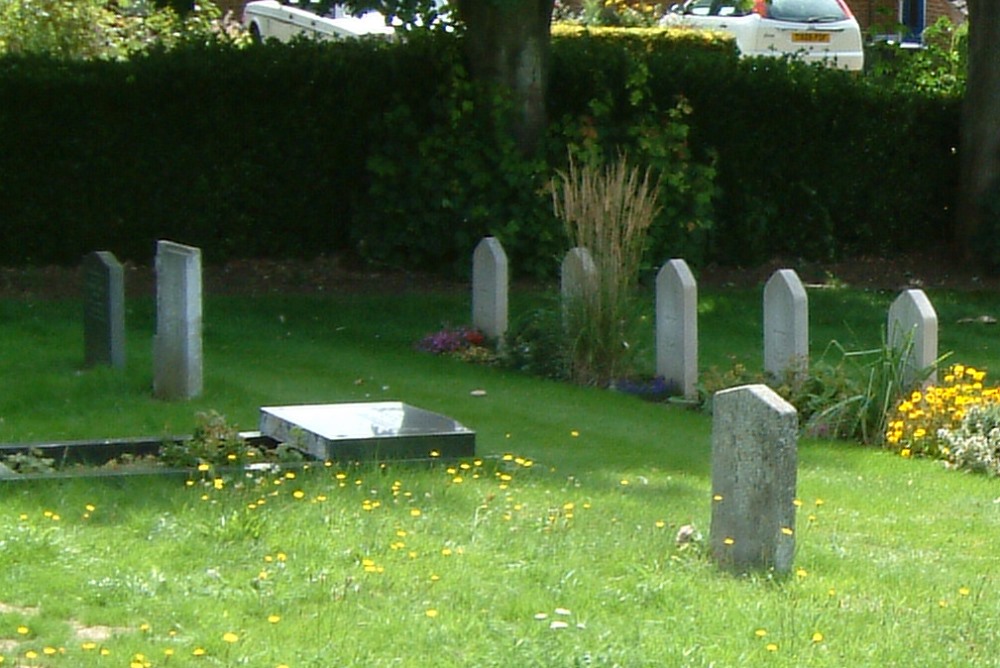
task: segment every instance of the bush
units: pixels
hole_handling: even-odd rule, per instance
[[[959,102],[956,96],[893,85],[779,59],[738,59],[732,40],[690,30],[554,29],[548,104],[552,127],[538,155],[519,155],[506,132],[510,111],[499,92],[469,81],[456,34],[439,33],[394,43],[364,41],[243,47],[222,36],[187,41],[171,49],[151,49],[124,62],[76,61],[25,53],[0,58],[0,222],[0,264],[73,263],[92,249],[109,249],[123,259],[148,262],[157,237],[202,246],[210,263],[233,257],[296,257],[356,253],[374,263],[466,275],[473,246],[486,233],[501,239],[516,275],[554,275],[564,243],[543,190],[554,171],[565,167],[567,154],[613,157],[622,149],[659,179],[662,212],[651,228],[644,266],[655,267],[668,257],[685,257],[691,263],[753,264],[780,255],[823,260],[857,253],[904,252],[950,242],[956,185]]]
[[[1000,388],[986,388],[983,383],[986,372],[957,364],[949,368],[945,374],[941,385],[928,387],[913,392],[896,405],[889,418],[885,437],[886,445],[905,457],[916,456],[926,456],[936,458],[947,458],[954,454],[953,443],[965,440],[983,426],[983,415],[979,414],[967,425],[966,420],[973,408],[984,408],[1000,403]]]

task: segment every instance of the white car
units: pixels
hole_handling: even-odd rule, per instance
[[[243,24],[255,42],[271,39],[287,42],[300,35],[322,40],[336,40],[353,39],[369,35],[391,37],[394,33],[394,28],[386,24],[385,16],[377,12],[369,12],[357,17],[347,14],[340,5],[334,5],[332,9],[322,14],[312,8],[319,3],[302,0],[297,2],[272,0],[257,0],[248,3],[244,8]]]
[[[792,55],[808,61],[819,61],[830,66],[855,71],[862,70],[864,63],[864,52],[860,27],[844,0],[688,0],[684,3],[672,6],[664,23],[716,30],[733,34],[741,55],[746,57]]]

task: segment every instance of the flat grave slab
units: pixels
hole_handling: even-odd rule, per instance
[[[373,402],[261,407],[259,428],[262,435],[299,448],[320,460],[361,461],[400,459],[422,459],[430,457],[455,458],[475,456],[475,432],[446,416],[399,402]]]

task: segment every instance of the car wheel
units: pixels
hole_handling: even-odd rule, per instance
[[[249,29],[250,39],[253,44],[259,44],[263,43],[263,39],[258,25],[256,23],[252,23]]]

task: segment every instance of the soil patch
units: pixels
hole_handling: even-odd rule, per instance
[[[333,257],[307,260],[238,260],[217,266],[206,266],[203,271],[206,295],[321,294],[385,294],[468,289],[468,283],[445,279],[434,275],[357,267]],[[980,275],[956,259],[943,255],[911,255],[892,258],[864,257],[832,263],[821,263],[781,258],[756,267],[732,267],[713,264],[695,271],[700,286],[709,287],[754,287],[762,285],[776,269],[793,268],[805,284],[845,285],[853,288],[895,290],[910,288],[965,290],[1000,289],[1000,277]],[[80,297],[81,275],[78,267],[47,266],[20,268],[0,268],[0,298],[29,299],[76,299]],[[155,295],[153,267],[125,263],[125,286],[130,297]]]

